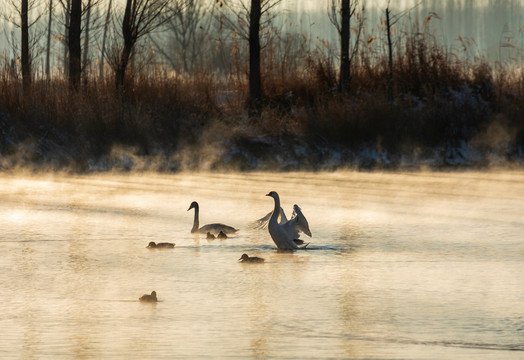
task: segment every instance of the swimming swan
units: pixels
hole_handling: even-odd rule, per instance
[[[299,249],[297,242],[299,235],[299,230],[305,233],[309,236],[311,236],[308,223],[300,208],[296,205],[294,205],[294,215],[288,222],[285,216],[281,216],[279,196],[275,191],[272,191],[265,196],[271,196],[274,200],[275,206],[268,223],[268,230],[272,238],[278,249],[288,250]],[[280,215],[282,220],[279,224],[278,219]],[[305,244],[302,248],[304,248],[309,244]]]
[[[193,201],[187,211],[188,211],[194,208],[195,209],[193,226],[190,233],[201,233],[205,234],[208,232],[218,233],[221,231],[225,233],[233,233],[239,230],[230,226],[218,223],[211,224],[205,225],[199,228],[199,206],[197,202]]]

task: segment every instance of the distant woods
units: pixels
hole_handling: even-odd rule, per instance
[[[473,19],[473,2],[468,0],[443,2],[427,1],[413,9],[397,9],[387,0],[370,14],[365,0],[326,0],[323,17],[332,24],[338,35],[338,39],[324,37],[322,32],[315,33],[314,20],[299,16],[296,5],[292,1],[278,0],[8,0],[1,11],[14,29],[19,28],[21,33],[12,32],[9,38],[9,46],[3,50],[4,68],[9,68],[13,75],[20,75],[24,90],[28,91],[33,80],[46,79],[67,79],[71,90],[81,90],[81,78],[85,86],[90,81],[112,81],[116,90],[122,89],[138,75],[162,72],[171,77],[199,76],[206,72],[235,83],[247,81],[246,96],[250,107],[262,103],[267,94],[264,89],[264,83],[278,68],[286,65],[306,71],[312,60],[326,63],[336,74],[338,91],[346,93],[351,91],[352,73],[362,66],[377,65],[386,59],[388,71],[387,80],[389,97],[393,98],[394,78],[394,50],[402,51],[403,43],[411,36],[424,36],[428,46],[437,45],[440,15],[431,9],[431,4],[460,8],[467,18]],[[459,36],[465,57],[469,58],[475,47],[474,39]],[[515,42],[505,45],[501,52],[511,53]],[[511,11],[508,5],[499,5],[493,11]],[[459,46],[453,55],[461,55]]]
[[[20,36],[14,33],[9,39],[9,48],[4,49],[4,68],[10,68],[11,75],[21,74],[24,91],[28,91],[33,80],[49,80],[66,79],[72,91],[78,91],[89,82],[112,81],[116,90],[125,90],[126,83],[132,83],[135,76],[160,71],[171,77],[199,76],[204,73],[209,73],[238,84],[247,79],[247,99],[250,109],[259,108],[265,97],[264,80],[276,67],[291,66],[297,70],[306,68],[314,56],[323,61],[338,61],[338,89],[346,93],[350,90],[352,62],[357,58],[362,40],[366,18],[364,0],[330,0],[324,16],[330,20],[339,33],[339,53],[332,52],[337,46],[315,33],[303,34],[308,24],[281,0],[93,0],[10,0],[1,11],[14,27],[21,28]]]

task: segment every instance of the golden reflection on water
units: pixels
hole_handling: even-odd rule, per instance
[[[524,319],[519,311],[524,303],[524,219],[524,172],[411,173],[407,174],[338,172],[330,173],[303,173],[189,174],[167,175],[143,174],[79,176],[57,175],[0,177],[0,225],[4,231],[0,243],[0,279],[6,295],[5,312],[0,328],[13,330],[0,338],[0,354],[24,358],[230,358],[434,358],[433,353],[443,358],[521,358]],[[294,202],[303,208],[313,234],[309,251],[278,253],[267,232],[249,228],[253,221],[272,210],[272,200],[264,196],[271,189],[279,192],[284,210],[290,215]],[[200,203],[201,224],[220,221],[242,229],[223,242],[189,234],[194,214],[185,210],[194,199]],[[160,302],[156,304],[140,304],[137,297],[156,289]],[[264,264],[242,264],[237,261],[242,253],[264,257]],[[175,249],[159,250],[145,249],[149,241],[177,243]]]

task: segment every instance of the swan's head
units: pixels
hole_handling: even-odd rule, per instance
[[[247,254],[243,254],[239,260],[239,261],[243,261],[249,259],[249,256]]]
[[[279,198],[278,197],[278,193],[274,191],[272,191],[267,194],[265,195],[268,196],[273,197],[275,199]]]
[[[152,291],[151,296],[153,298],[156,300],[157,300],[156,291]]]
[[[150,242],[148,246],[146,247],[151,248],[152,248],[156,247],[156,243],[154,242]]]
[[[197,209],[198,209],[198,203],[195,201],[193,201],[187,211],[188,211],[194,208]]]

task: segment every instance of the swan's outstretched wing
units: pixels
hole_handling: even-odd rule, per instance
[[[255,221],[253,225],[253,228],[258,229],[266,229],[267,227],[272,214],[272,212],[269,212],[268,214],[261,218]],[[285,214],[283,209],[280,206],[279,223],[284,223],[288,221]]]
[[[293,220],[296,225],[297,230],[302,232],[309,236],[310,238],[312,235],[307,220],[303,214],[299,206],[295,204],[294,206],[294,210],[293,215],[291,220],[292,222]]]
[[[252,227],[255,229],[261,230],[262,229],[266,229],[268,225],[270,217],[271,217],[272,213],[273,212],[269,212],[268,214],[261,218],[254,221]]]
[[[279,225],[281,226],[282,230],[286,233],[289,240],[293,241],[299,238],[299,232],[303,232],[310,237],[312,236],[307,220],[298,205],[294,205],[294,209],[292,218],[288,221],[283,213],[282,208],[281,211],[283,221],[280,221]]]

